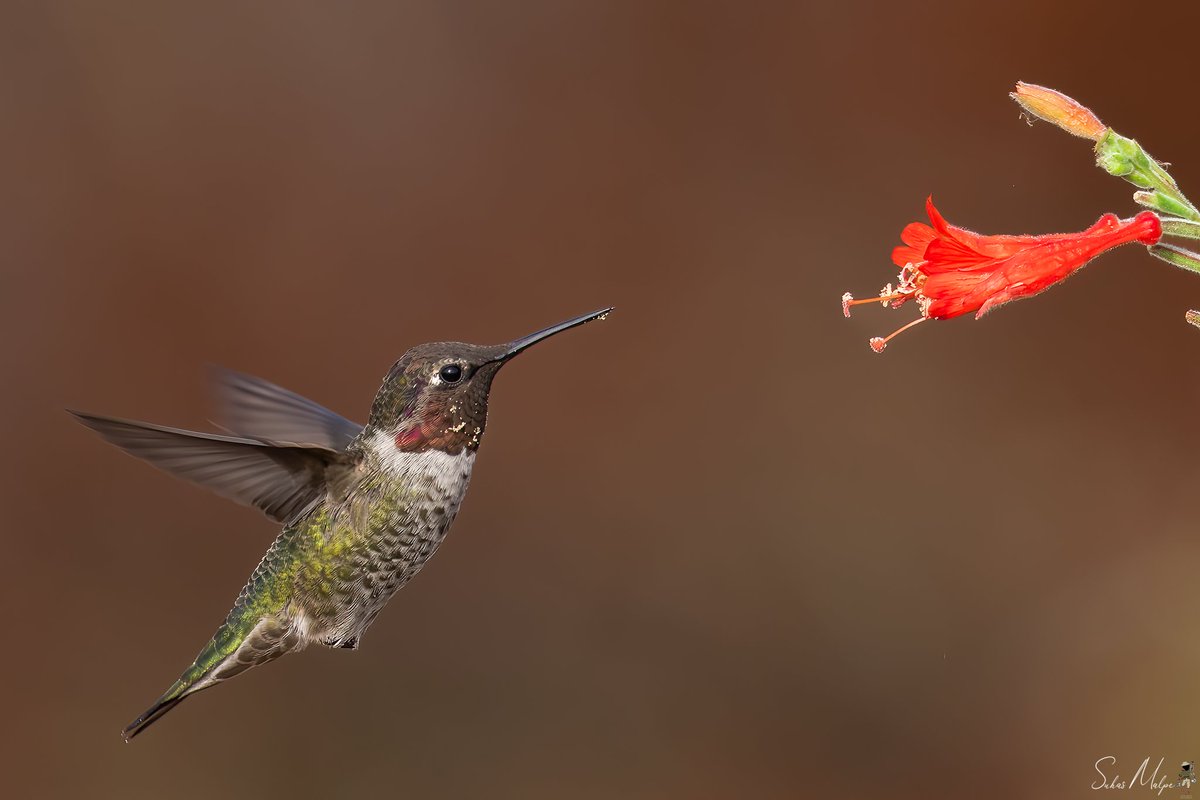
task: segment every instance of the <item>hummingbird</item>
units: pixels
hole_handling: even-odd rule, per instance
[[[111,443],[161,469],[261,511],[283,525],[217,631],[179,678],[143,713],[121,731],[128,742],[190,695],[311,644],[357,650],[364,633],[392,596],[420,570],[441,544],[463,501],[486,422],[489,395],[495,374],[513,357],[553,335],[608,315],[612,307],[570,319],[506,344],[485,346],[454,342],[427,343],[411,348],[390,368],[372,404],[366,426],[359,425],[299,395],[261,379],[233,372],[222,373],[226,434],[205,433],[71,411],[78,420]]]

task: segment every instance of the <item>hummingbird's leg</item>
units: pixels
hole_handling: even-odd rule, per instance
[[[321,644],[332,649],[344,649],[357,650],[359,646],[359,637],[356,635],[346,639],[342,639],[337,637],[332,637],[322,640]]]

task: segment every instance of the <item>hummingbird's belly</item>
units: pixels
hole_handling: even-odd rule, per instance
[[[431,451],[424,453],[401,454],[387,462],[387,471],[376,489],[350,501],[355,507],[346,509],[346,516],[357,521],[349,544],[340,549],[331,573],[337,578],[314,598],[325,613],[315,614],[327,622],[314,637],[331,646],[352,647],[397,590],[420,571],[444,539],[458,511],[469,482],[475,453],[468,451],[455,455]]]
[[[458,501],[452,507],[448,505],[419,510],[420,521],[397,527],[387,531],[360,558],[357,570],[360,577],[355,588],[354,619],[348,621],[353,635],[358,638],[395,592],[420,571],[442,542],[457,512]]]

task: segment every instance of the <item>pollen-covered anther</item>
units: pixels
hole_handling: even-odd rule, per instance
[[[877,353],[882,353],[887,345],[887,339],[880,337],[872,337],[869,342],[873,351]]]
[[[898,302],[903,302],[903,297],[897,298],[902,292],[898,290],[894,290],[892,284],[890,283],[880,290],[879,297],[882,306],[886,308],[889,304],[893,305]]]
[[[854,302],[851,292],[847,292],[842,295],[842,309],[845,317],[850,318],[850,307]]]

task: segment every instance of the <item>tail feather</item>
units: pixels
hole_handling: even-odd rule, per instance
[[[271,661],[287,652],[304,647],[299,634],[288,625],[281,625],[276,618],[269,616],[260,619],[245,635],[238,632],[238,625],[227,622],[201,652],[191,667],[148,709],[122,731],[124,738],[128,742],[190,695],[233,677],[253,667]]]
[[[189,694],[188,687],[180,682],[177,682],[148,709],[122,730],[122,735],[127,743],[176,706]]]

